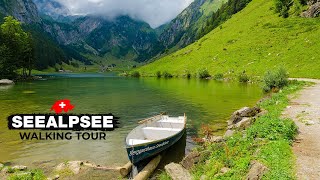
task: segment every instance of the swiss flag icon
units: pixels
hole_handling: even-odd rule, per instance
[[[51,111],[53,110],[57,113],[55,114],[59,114],[63,112],[61,111],[67,112],[71,110],[73,110],[73,109],[75,106],[70,103],[70,100],[66,99],[62,100],[59,100],[54,103],[50,110]]]

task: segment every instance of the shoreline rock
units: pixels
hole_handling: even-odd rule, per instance
[[[79,174],[79,173],[81,169],[82,164],[83,166],[83,161],[69,161],[65,163],[61,163],[56,166],[55,170],[59,172],[60,171],[66,170],[70,170],[73,174]]]
[[[247,128],[255,121],[256,117],[262,116],[261,115],[260,113],[263,111],[258,107],[256,106],[252,108],[248,107],[244,107],[234,112],[231,117],[228,121],[228,130],[235,129],[242,129],[242,130]],[[226,132],[226,134],[230,134],[230,132]]]
[[[0,85],[10,85],[14,84],[14,81],[7,79],[1,79],[0,81]]]
[[[251,161],[250,165],[250,169],[248,175],[247,173],[247,177],[246,180],[258,180],[262,179],[263,175],[268,171],[268,168],[266,166],[255,160],[254,160],[252,161]]]
[[[165,166],[165,170],[170,177],[174,180],[191,180],[192,178],[188,170],[185,169],[182,165],[174,163],[171,163]]]

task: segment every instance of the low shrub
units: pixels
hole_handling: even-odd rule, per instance
[[[137,71],[135,71],[131,73],[131,76],[134,77],[139,78],[141,76],[139,72]]]
[[[210,77],[211,77],[211,76],[208,71],[207,69],[201,69],[203,70],[199,70],[198,74],[199,78],[204,79]]]
[[[172,78],[173,76],[173,75],[166,71],[164,73],[163,71],[163,76],[166,78]]]
[[[160,71],[157,71],[156,74],[157,77],[160,78],[162,77],[160,76],[162,76]]]
[[[250,80],[248,76],[245,72],[244,72],[242,73],[238,76],[238,78],[239,82],[244,83],[250,82],[248,81]]]
[[[189,70],[185,70],[184,74],[184,78],[185,77],[189,79],[191,78],[191,74]]]
[[[280,68],[274,71],[268,71],[265,75],[263,81],[263,91],[266,92],[270,92],[271,90],[280,89],[288,85],[288,75],[287,71],[283,68]]]
[[[224,79],[224,75],[222,73],[218,73],[214,75],[213,78],[215,80],[219,80],[219,81]]]

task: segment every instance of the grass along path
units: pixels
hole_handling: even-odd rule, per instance
[[[320,80],[308,79],[298,79],[315,83],[315,85],[305,88],[300,92],[298,97],[292,98],[290,103],[287,107],[283,113],[283,116],[294,120],[299,129],[299,133],[293,145],[293,151],[297,158],[296,164],[297,166],[297,179],[306,179],[311,180],[320,178],[320,113]]]
[[[199,152],[211,152],[208,154],[204,153],[202,156],[200,161],[191,171],[195,179],[245,179],[249,171],[251,161],[257,161],[265,165],[269,170],[264,174],[262,179],[295,179],[296,175],[295,168],[295,161],[294,154],[292,150],[292,144],[296,134],[297,128],[294,122],[290,119],[281,118],[281,114],[288,105],[289,101],[288,96],[301,89],[306,83],[296,81],[292,81],[290,84],[278,93],[272,94],[271,98],[266,100],[259,104],[260,108],[266,109],[268,113],[256,119],[256,120],[249,128],[242,132],[239,132],[232,136],[227,138],[225,142],[217,143],[209,143],[198,149]],[[224,167],[230,169],[225,173],[220,173]]]

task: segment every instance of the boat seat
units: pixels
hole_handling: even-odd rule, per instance
[[[134,139],[129,139],[129,140],[128,144],[131,145],[142,144],[147,143],[153,141],[151,140]]]
[[[163,119],[156,122],[163,123],[184,123],[184,120],[170,119]]]
[[[145,137],[145,138],[150,139],[157,140],[169,137],[177,133],[183,129],[175,128],[170,128],[152,127],[145,127],[143,128],[142,129],[143,133]]]
[[[149,130],[160,131],[167,131],[174,132],[178,132],[182,129],[176,128],[169,128],[155,127],[145,127],[141,129],[145,130]]]

